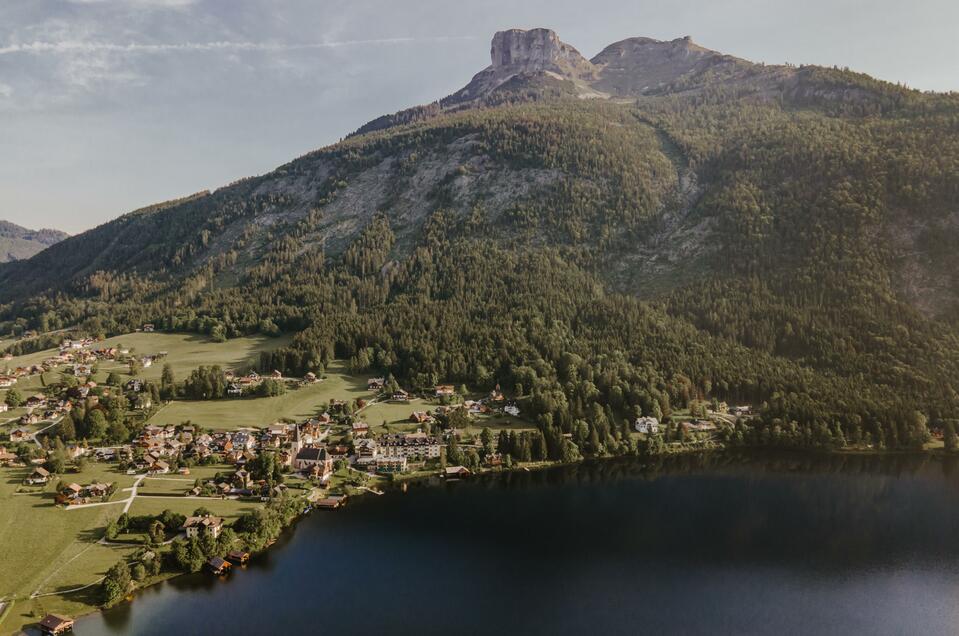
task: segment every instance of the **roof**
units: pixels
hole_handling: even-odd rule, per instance
[[[71,618],[53,614],[47,614],[40,622],[41,627],[51,630],[55,630],[63,628],[74,623],[74,620]]]
[[[208,527],[222,525],[224,521],[223,518],[209,515],[201,517],[191,516],[186,519],[182,527],[183,529],[196,526]]]
[[[296,460],[311,461],[318,461],[325,460],[327,456],[326,448],[308,447],[300,450],[295,457]]]

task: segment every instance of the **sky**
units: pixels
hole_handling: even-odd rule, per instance
[[[699,44],[754,61],[844,66],[922,90],[959,91],[959,3],[954,0],[761,0],[81,0],[0,0],[0,218],[31,228],[54,227],[74,234],[146,205],[227,184],[242,177],[265,173],[293,158],[336,141],[374,117],[442,97],[460,88],[489,62],[489,42],[495,30],[547,26],[589,58],[611,43],[633,35],[669,39],[689,35]]]

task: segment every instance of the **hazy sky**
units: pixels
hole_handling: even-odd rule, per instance
[[[87,229],[140,206],[228,183],[236,178],[263,173],[290,159],[338,139],[375,116],[439,98],[459,88],[489,62],[489,39],[497,29],[548,26],[589,58],[611,42],[638,35],[669,39],[689,34],[702,45],[756,61],[840,65],[928,90],[959,90],[959,2],[955,0],[667,0],[275,0],[0,0],[0,218],[30,227],[55,227],[72,233]]]

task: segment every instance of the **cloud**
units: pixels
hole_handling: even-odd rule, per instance
[[[442,42],[473,40],[476,36],[433,36],[429,37],[405,37],[349,40],[308,43],[287,43],[223,41],[175,43],[119,43],[67,40],[54,42],[44,41],[0,46],[0,55],[31,54],[108,53],[145,53],[232,51],[289,51],[319,49],[330,49],[354,46],[378,46],[417,43]]]
[[[13,87],[0,81],[0,98],[8,98],[12,96],[13,92]]]

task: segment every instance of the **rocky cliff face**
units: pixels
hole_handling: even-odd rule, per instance
[[[555,32],[548,29],[538,28],[530,30],[515,29],[497,32],[493,38],[491,46],[491,65],[476,75],[468,85],[444,101],[449,104],[465,102],[483,97],[517,76],[530,76],[549,73],[557,78],[587,83],[597,79],[596,70],[575,48],[561,41]]]

